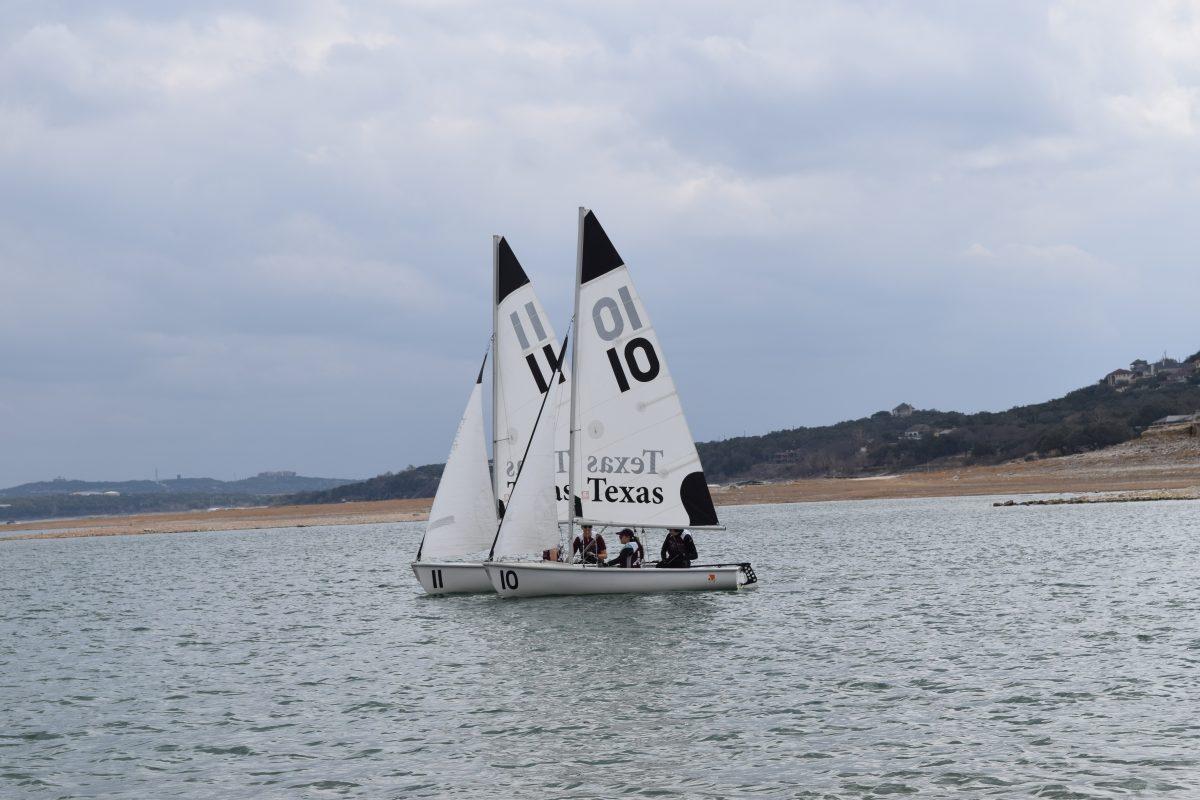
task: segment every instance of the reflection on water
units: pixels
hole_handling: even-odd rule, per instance
[[[1200,662],[1200,506],[1184,502],[994,509],[986,498],[724,508],[730,533],[698,536],[703,557],[751,557],[762,588],[745,593],[528,599],[421,596],[407,566],[421,529],[415,524],[0,543],[0,797],[587,797],[627,795],[855,797],[888,794],[1084,797],[1200,792]]]

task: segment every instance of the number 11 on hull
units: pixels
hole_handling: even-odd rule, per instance
[[[435,595],[471,593],[489,593],[493,591],[492,585],[481,563],[457,562],[422,562],[412,562],[412,568],[415,576],[426,593]]]

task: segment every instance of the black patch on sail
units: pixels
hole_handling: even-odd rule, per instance
[[[623,265],[623,261],[593,213],[589,211],[585,216],[583,233],[581,283],[586,283]]]
[[[577,495],[573,495],[573,500],[575,508],[575,517],[583,517],[583,510],[581,498]]]
[[[703,472],[698,471],[689,474],[683,479],[680,489],[680,499],[689,517],[689,524],[693,526],[710,525],[719,525],[718,520],[705,477]]]
[[[497,305],[515,290],[529,283],[530,281],[505,238],[501,237],[498,244],[498,257],[497,296],[495,301]]]
[[[478,374],[476,383],[481,385],[485,367],[486,367],[487,358],[487,354],[485,351],[485,355]]]

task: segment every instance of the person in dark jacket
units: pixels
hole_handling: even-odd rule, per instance
[[[631,529],[623,529],[618,533],[622,546],[617,556],[609,561],[605,562],[607,566],[619,566],[625,568],[641,568],[644,558],[644,548]]]
[[[661,548],[659,568],[687,568],[691,566],[691,561],[699,557],[692,537],[681,529],[670,529]]]
[[[606,544],[602,535],[593,536],[591,525],[583,525],[582,530],[582,535],[574,538],[572,545],[572,556],[579,556],[583,563],[595,564],[603,562],[607,557]]]

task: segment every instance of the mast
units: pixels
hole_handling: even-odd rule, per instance
[[[496,504],[497,515],[500,515],[501,502],[500,485],[500,466],[496,457],[496,442],[498,435],[497,424],[497,405],[499,396],[498,383],[499,374],[497,353],[493,352],[491,390],[492,394],[491,413],[492,445],[492,475],[493,491]],[[499,294],[499,242],[502,237],[493,234],[492,239],[493,271],[492,332],[491,346],[494,351],[497,346],[497,333]]]
[[[576,445],[578,397],[577,386],[579,385],[578,348],[580,338],[579,331],[579,312],[584,240],[584,221],[587,209],[581,206],[578,211],[577,256],[573,314],[572,320],[576,322],[575,336],[572,345],[572,376],[570,388],[569,443],[568,453],[569,463],[568,484],[569,482],[567,543],[569,548],[574,537],[576,497],[581,497],[576,468]]]

